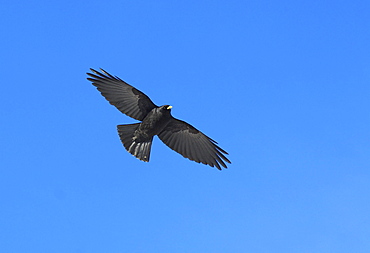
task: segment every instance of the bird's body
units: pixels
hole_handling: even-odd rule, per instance
[[[171,112],[170,110],[172,107],[168,105],[164,105],[166,106],[160,106],[162,107],[152,109],[140,124],[139,128],[140,134],[151,136],[153,136],[159,134],[166,127],[169,122],[169,120],[172,116],[171,117]]]
[[[133,118],[142,121],[141,123],[121,125],[116,126],[121,140],[126,150],[139,159],[148,163],[150,157],[150,153],[153,137],[156,135],[169,147],[183,156],[199,163],[207,164],[212,167],[216,166],[221,171],[220,163],[225,169],[227,167],[224,161],[231,163],[225,156],[227,152],[220,148],[215,141],[208,137],[192,126],[185,122],[172,117],[171,112],[172,106],[167,105],[157,106],[143,93],[117,77],[113,76],[101,69],[102,73],[91,69],[93,73],[86,73],[93,78],[88,78],[93,84],[111,104],[117,107],[120,111]]]

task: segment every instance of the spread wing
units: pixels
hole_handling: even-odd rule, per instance
[[[86,73],[92,78],[87,78],[97,88],[110,104],[114,105],[116,108],[126,115],[138,120],[143,120],[144,118],[152,109],[157,107],[150,99],[149,97],[137,89],[125,82],[119,78],[110,74],[102,69],[99,69],[102,71],[100,72],[93,69],[89,69],[94,73]]]
[[[189,124],[183,121],[173,118],[172,118],[166,127],[158,136],[166,145],[183,156],[198,163],[202,163],[208,165],[212,167],[216,166],[221,171],[220,163],[224,168],[227,168],[225,162],[232,163],[223,155],[228,153],[219,147],[216,142]]]

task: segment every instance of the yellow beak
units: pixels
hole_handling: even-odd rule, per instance
[[[174,108],[172,106],[168,106],[167,109],[169,109]]]

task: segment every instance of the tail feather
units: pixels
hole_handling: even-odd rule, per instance
[[[139,127],[140,123],[135,123],[137,124],[118,125],[117,127],[120,138],[122,143],[127,151],[139,159],[146,162],[149,162],[151,148],[153,137],[144,140],[140,140],[140,142],[135,138],[134,134],[137,128]]]

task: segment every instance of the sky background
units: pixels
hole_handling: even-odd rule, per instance
[[[7,1],[2,3],[0,13],[1,116],[0,151],[0,247],[2,252],[182,252],[251,252],[256,253],[285,252],[315,253],[328,252],[370,252],[370,1],[225,1],[40,1]],[[137,160],[123,148],[116,131],[116,125],[136,122],[110,105],[86,79],[86,71],[100,67],[121,78],[145,93],[158,105],[171,104],[173,116],[188,122],[214,139],[230,154],[231,166],[222,171],[184,159],[155,138],[149,164]]]

